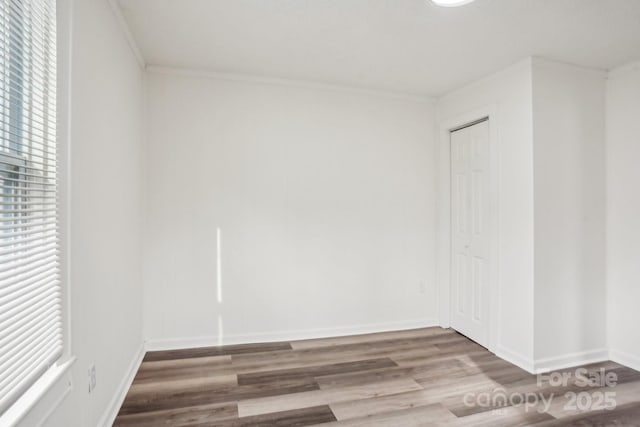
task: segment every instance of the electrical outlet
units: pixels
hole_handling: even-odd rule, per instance
[[[419,290],[421,294],[426,294],[426,283],[423,281],[421,281],[419,285]]]
[[[89,385],[88,389],[89,393],[93,392],[95,390],[96,386],[96,369],[95,365],[91,365],[89,368],[88,373],[88,385]]]

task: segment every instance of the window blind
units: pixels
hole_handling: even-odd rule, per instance
[[[62,353],[61,290],[59,279],[58,252],[56,130],[56,27],[55,0],[0,0],[0,144],[0,413],[4,412],[27,388],[33,384]]]

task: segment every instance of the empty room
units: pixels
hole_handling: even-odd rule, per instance
[[[487,426],[640,426],[640,145],[640,0],[0,0],[0,427]]]

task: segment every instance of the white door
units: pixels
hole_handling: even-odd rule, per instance
[[[489,256],[490,252],[489,219],[489,121],[485,121],[451,132],[451,230],[452,234],[451,273],[451,327],[483,346],[488,347],[489,275]]]

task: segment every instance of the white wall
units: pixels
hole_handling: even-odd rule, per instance
[[[69,278],[71,295],[71,354],[77,358],[72,368],[73,388],[44,424],[54,427],[79,427],[96,426],[114,401],[131,364],[139,355],[142,343],[141,224],[143,209],[142,174],[142,72],[130,49],[113,12],[105,0],[76,0],[72,7],[71,112],[70,183],[70,264]],[[96,365],[97,387],[92,394],[88,393],[87,370],[92,363]],[[32,427],[31,421],[25,420],[25,426]]]
[[[590,359],[602,360],[607,357],[606,345],[605,278],[605,152],[605,72],[552,62],[535,58],[533,62],[533,96],[535,247],[535,348],[536,368],[585,363]]]
[[[447,95],[438,101],[438,123],[447,122],[491,105],[495,106],[496,116],[490,120],[490,126],[497,128],[499,191],[499,214],[498,259],[498,276],[499,296],[498,307],[491,314],[497,321],[497,353],[515,363],[528,368],[532,367],[533,353],[533,270],[534,266],[533,245],[534,220],[533,209],[533,161],[531,60],[527,59],[515,65]]]
[[[309,85],[277,84],[152,72],[147,74],[149,141],[149,219],[146,237],[145,300],[145,335],[151,347],[169,347],[290,338],[433,325],[437,315],[434,278],[434,138],[432,102]],[[221,234],[221,301],[217,294],[217,228]]]
[[[607,85],[607,231],[608,335],[612,358],[640,370],[640,337],[638,330],[640,315],[637,304],[640,299],[640,264],[639,260],[640,248],[640,168],[637,163],[640,158],[640,62],[614,70],[610,74]]]

